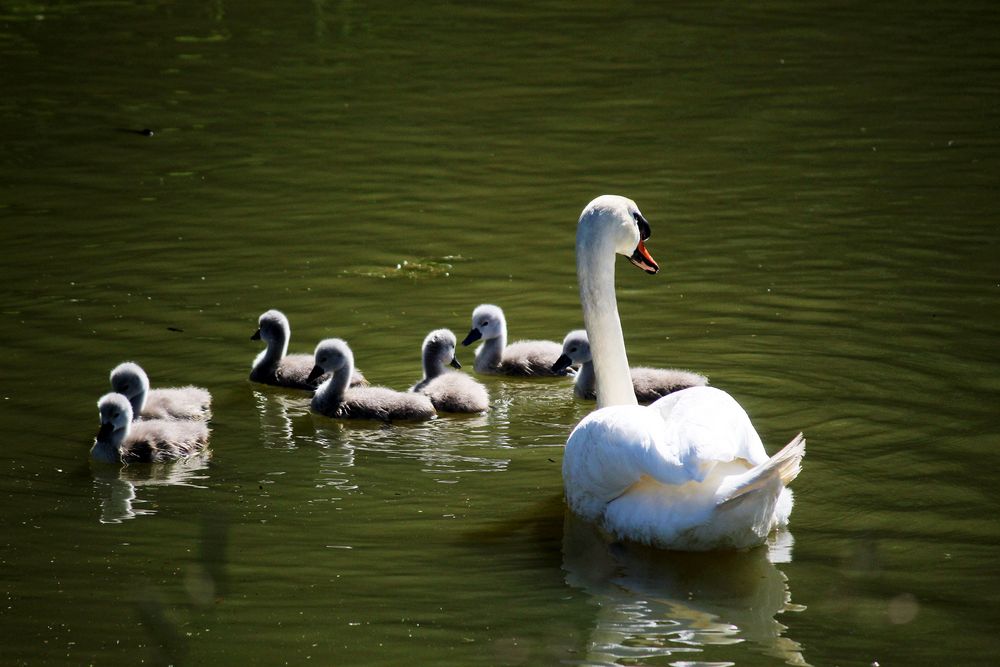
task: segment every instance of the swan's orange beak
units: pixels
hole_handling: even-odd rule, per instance
[[[643,270],[649,274],[656,274],[659,270],[659,266],[649,253],[644,244],[644,240],[640,240],[634,252],[630,258],[631,263]]]

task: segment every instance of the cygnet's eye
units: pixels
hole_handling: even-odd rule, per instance
[[[574,346],[569,349],[570,354],[571,353],[576,353],[578,349],[576,346]]]
[[[489,322],[488,320],[483,320],[480,326],[484,327],[488,326]]]

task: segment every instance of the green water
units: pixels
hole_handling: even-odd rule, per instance
[[[120,2],[0,3],[0,303],[6,345],[0,387],[4,474],[0,479],[0,659],[4,664],[863,665],[989,665],[1000,655],[997,496],[1000,291],[997,177],[1000,172],[1000,17],[994,3],[867,4],[469,3]],[[512,338],[556,338],[581,325],[573,258],[574,225],[582,206],[604,191],[631,196],[653,225],[649,248],[664,269],[653,278],[620,263],[617,292],[632,363],[697,369],[744,404],[771,452],[802,429],[810,442],[789,531],[771,551],[691,557],[605,544],[565,512],[561,496],[561,446],[590,405],[574,400],[568,382],[485,379],[493,398],[489,414],[386,429],[313,416],[304,395],[247,383],[257,315],[278,307],[292,319],[292,351],[308,351],[324,336],[345,337],[370,380],[402,389],[420,377],[419,344],[430,328],[447,327],[464,336],[473,306],[490,301],[505,307]],[[142,363],[156,386],[196,383],[213,392],[212,461],[151,471],[93,465],[86,460],[109,370],[126,358]]]

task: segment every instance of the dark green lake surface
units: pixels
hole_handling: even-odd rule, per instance
[[[991,665],[1000,660],[1000,528],[996,474],[1000,453],[1000,14],[995,3],[576,3],[136,2],[0,3],[0,303],[6,345],[0,379],[3,475],[0,479],[0,659],[4,664],[725,665]],[[771,453],[801,429],[809,442],[791,525],[769,552],[685,556],[606,544],[566,513],[561,495],[561,449],[571,428],[593,406],[573,399],[569,382],[485,379],[493,397],[489,414],[384,428],[314,416],[305,395],[250,384],[245,378],[259,346],[248,339],[262,310],[280,308],[292,319],[292,351],[309,352],[321,337],[345,337],[370,380],[402,390],[420,377],[419,346],[428,330],[447,326],[463,337],[476,304],[493,301],[506,309],[511,338],[560,338],[581,324],[573,257],[576,218],[590,198],[608,192],[633,197],[653,226],[649,248],[664,270],[653,278],[620,263],[617,288],[631,363],[697,369],[744,404]],[[127,358],[143,364],[156,387],[195,383],[213,392],[212,460],[156,469],[91,465],[87,458],[110,368]]]

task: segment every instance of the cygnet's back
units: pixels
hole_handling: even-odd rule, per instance
[[[327,373],[312,380],[308,379],[314,366],[313,354],[287,354],[287,349],[290,338],[290,325],[288,319],[281,311],[273,309],[260,314],[258,330],[251,336],[251,340],[264,340],[268,347],[255,358],[250,375],[250,381],[277,386],[312,391],[329,377]],[[368,383],[361,372],[355,369],[350,384],[363,386]]]
[[[133,421],[132,405],[124,395],[112,392],[101,397],[98,403],[101,426],[91,450],[92,457],[96,460],[111,463],[156,463],[173,461],[205,452],[208,441],[209,430],[203,421],[191,420],[172,420],[156,419]]]
[[[464,373],[447,369],[445,363],[457,368],[462,367],[455,357],[456,336],[449,329],[439,329],[429,333],[423,342],[422,353],[424,378],[409,390],[421,393],[428,397],[436,410],[443,412],[464,413],[481,413],[489,408],[489,394],[484,386]]]
[[[140,366],[133,362],[123,362],[111,371],[110,380],[113,391],[125,395],[131,403],[135,418],[150,419],[194,420],[208,420],[211,416],[211,394],[204,388],[192,386],[150,389],[149,377]]]
[[[561,354],[562,348],[557,342],[546,340],[524,340],[506,345],[507,333],[505,317],[501,308],[491,304],[482,304],[475,309],[472,316],[472,327],[461,345],[466,346],[482,338],[483,343],[476,351],[474,369],[480,373],[528,377],[533,376],[564,376],[572,373],[567,367],[555,372],[552,367]]]
[[[328,339],[318,343],[314,357],[315,365],[310,377],[316,378],[325,373],[330,373],[331,377],[317,388],[311,404],[314,411],[330,417],[359,419],[373,419],[382,421],[423,420],[432,418],[437,414],[429,399],[421,394],[399,392],[383,387],[348,387],[353,370],[353,354],[346,342],[340,339]]]
[[[633,386],[638,402],[645,404],[653,402],[666,395],[690,387],[708,385],[708,379],[704,376],[690,371],[674,369],[659,369],[644,367],[630,367]],[[590,400],[596,399],[595,376],[588,336],[585,330],[574,330],[567,334],[563,341],[562,354],[553,369],[565,368],[572,364],[580,364],[574,385],[574,393],[577,397]]]

